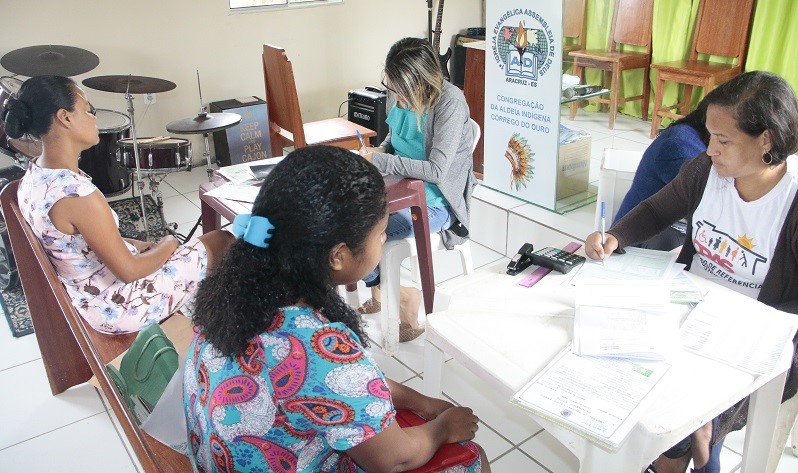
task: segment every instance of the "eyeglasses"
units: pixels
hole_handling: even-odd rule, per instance
[[[93,116],[96,116],[97,110],[90,102],[88,103],[89,107],[88,113]]]
[[[398,95],[397,91],[387,85],[383,79],[381,82],[381,84],[385,89],[390,91],[395,94]]]

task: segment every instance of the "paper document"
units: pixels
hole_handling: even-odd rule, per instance
[[[280,157],[270,158],[242,163],[234,165],[222,167],[217,170],[217,172],[233,183],[242,183],[246,181],[252,180],[257,177],[251,167],[265,166],[277,164],[285,158],[281,155]],[[261,179],[266,176],[262,176]]]
[[[625,249],[626,254],[612,254],[602,262],[589,260],[579,268],[579,272],[572,278],[572,284],[576,285],[583,284],[596,284],[616,282],[620,280],[651,281],[666,281],[674,275],[672,267],[678,255],[668,252],[630,247]]]
[[[670,299],[671,303],[680,304],[694,304],[699,302],[704,298],[701,290],[691,278],[681,269],[676,276],[672,279],[670,289]]]
[[[581,356],[612,356],[656,360],[666,359],[678,346],[678,339],[680,315],[676,312],[670,311],[643,310],[634,308],[602,307],[593,306],[582,306],[576,308],[574,327],[574,352]]]
[[[670,367],[666,362],[644,362],[620,358],[582,357],[575,355],[568,346],[541,372],[514,396],[511,402],[519,406],[569,429],[611,452],[617,451],[619,446],[643,415],[652,398],[651,392]]]
[[[686,349],[753,374],[768,374],[772,373],[781,356],[787,342],[791,341],[798,325],[798,317],[779,311],[753,299],[738,293],[726,292],[720,294],[709,292],[690,314],[682,327],[681,338],[682,346]]]
[[[260,190],[260,186],[241,184],[236,184],[229,182],[221,185],[207,192],[206,195],[218,198],[222,198],[241,202],[254,203],[255,200]]]
[[[666,359],[678,346],[679,323],[684,313],[684,306],[671,306],[669,302],[670,294],[669,287],[663,284],[651,285],[618,284],[614,285],[578,285],[575,308],[573,348],[575,354],[582,356],[609,356],[657,360]]]

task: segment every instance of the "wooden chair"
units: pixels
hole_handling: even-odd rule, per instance
[[[156,440],[141,430],[130,412],[124,399],[110,377],[105,365],[124,352],[134,340],[136,334],[113,336],[95,331],[75,310],[72,303],[38,239],[22,216],[17,200],[18,180],[6,186],[0,194],[0,200],[20,278],[29,308],[52,393],[57,395],[71,387],[86,382],[94,375],[120,424],[139,461],[146,472],[180,472],[193,471],[188,458]]]
[[[659,73],[656,81],[655,100],[650,136],[653,140],[659,130],[661,117],[680,118],[689,113],[693,87],[698,86],[703,88],[704,94],[742,72],[747,49],[754,0],[701,0],[689,58],[685,60],[651,64]],[[663,106],[663,91],[665,80],[684,84],[683,96],[681,102],[671,106]],[[731,65],[698,58],[701,54],[733,58],[737,63]],[[672,113],[670,109],[679,109],[679,113]]]
[[[594,68],[604,71],[604,86],[610,89],[609,99],[595,97],[588,100],[609,105],[609,129],[613,129],[618,106],[630,101],[641,100],[642,115],[644,120],[648,120],[648,106],[650,93],[649,72],[651,56],[651,46],[653,7],[653,0],[616,0],[613,15],[612,24],[607,51],[599,50],[587,50],[573,51],[568,54],[574,58],[574,74],[584,79],[584,68]],[[624,98],[621,93],[621,76],[625,70],[644,69],[642,95]],[[622,51],[622,45],[644,46],[645,52]],[[573,120],[579,106],[579,101],[571,102],[569,118]]]
[[[567,58],[570,52],[575,51],[584,50],[586,33],[585,28],[586,0],[564,0],[563,13],[563,58]],[[573,41],[568,44],[564,43],[566,39]]]
[[[286,54],[284,49],[264,43],[262,58],[268,110],[272,156],[283,156],[283,146],[293,145],[294,149],[316,144],[332,145],[352,149],[361,148],[356,131],[360,132],[364,140],[376,135],[376,132],[340,117],[307,123],[303,123],[297,94],[292,65]]]

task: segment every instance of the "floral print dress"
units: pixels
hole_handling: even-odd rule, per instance
[[[394,421],[396,413],[384,375],[362,346],[357,336],[342,323],[331,323],[319,312],[307,307],[287,307],[277,313],[270,327],[250,341],[245,352],[234,357],[221,354],[207,340],[199,327],[189,348],[184,375],[184,404],[189,440],[188,456],[198,472],[362,472],[345,451],[375,436]],[[478,456],[471,464],[449,468],[448,472],[480,472],[481,464]],[[476,445],[466,441],[466,446],[476,452]]]
[[[81,171],[76,173],[66,169],[50,169],[41,167],[32,159],[18,189],[18,200],[22,214],[42,244],[61,281],[64,285],[78,313],[96,330],[108,333],[121,333],[134,332],[149,324],[161,321],[180,308],[193,301],[197,285],[206,273],[207,258],[205,246],[201,242],[180,246],[162,267],[148,276],[129,283],[122,282],[104,264],[80,234],[68,235],[59,231],[50,220],[49,213],[55,203],[63,198],[87,196],[93,192],[99,192],[89,176]],[[134,246],[124,242],[132,254],[139,253]],[[118,215],[112,211],[118,227]]]

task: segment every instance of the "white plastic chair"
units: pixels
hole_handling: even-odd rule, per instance
[[[413,257],[412,270],[414,280],[419,281],[419,275],[416,246],[414,236],[405,239],[386,242],[383,246],[382,257],[379,265],[381,285],[381,311],[380,316],[383,341],[382,342],[383,350],[389,354],[396,353],[399,341],[400,281],[401,265],[406,258]],[[462,271],[466,274],[471,274],[474,270],[470,241],[466,239],[464,243],[454,246],[453,251],[459,251]],[[432,233],[430,243],[432,251],[447,249],[442,243],[439,233]],[[474,134],[474,139],[472,147],[473,153],[481,134],[480,126],[472,119],[468,119]]]
[[[600,214],[601,202],[605,202],[605,214],[607,230],[610,227],[623,199],[630,188],[638,165],[643,155],[643,151],[632,151],[612,149],[605,149],[600,171],[594,228],[600,228]]]

